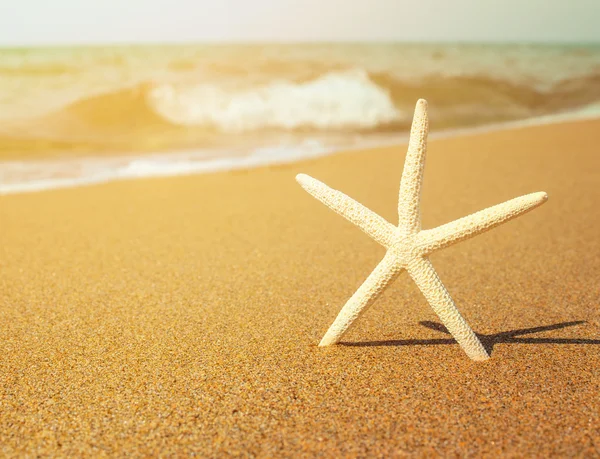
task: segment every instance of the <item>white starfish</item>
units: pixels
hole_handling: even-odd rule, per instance
[[[520,215],[544,203],[547,199],[546,192],[538,192],[519,197],[432,229],[422,231],[420,215],[420,198],[426,151],[428,127],[427,102],[422,99],[417,102],[400,186],[398,210],[400,223],[397,227],[344,194],[305,174],[300,174],[295,178],[306,191],[357,226],[387,249],[385,256],[365,281],[347,302],[320,342],[320,347],[338,343],[345,332],[387,286],[405,269],[410,275],[444,325],[472,360],[486,360],[489,356],[478,338],[459,312],[428,258],[431,253],[481,233]]]

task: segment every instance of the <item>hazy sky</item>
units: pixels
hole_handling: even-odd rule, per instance
[[[299,41],[376,40],[443,41],[447,40],[488,41],[545,41],[600,42],[600,0],[415,0],[411,2],[404,0],[19,0],[5,2],[0,8],[0,45],[52,44],[57,43],[110,43],[196,41]]]

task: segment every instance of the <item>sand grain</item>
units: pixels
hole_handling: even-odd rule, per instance
[[[346,344],[325,349],[316,346],[343,304],[383,255],[385,249],[306,194],[293,179],[297,173],[305,172],[341,190],[395,223],[396,201],[405,147],[350,153],[292,165],[210,175],[134,181],[0,198],[0,456],[142,456],[198,453],[202,456],[296,456],[304,454],[329,456],[480,455],[600,456],[600,296],[597,284],[600,277],[600,188],[599,121],[538,127],[430,142],[423,197],[423,228],[429,228],[519,195],[542,190],[551,198],[545,206],[497,229],[432,256],[432,261],[466,319],[494,351],[487,363],[471,362],[438,326],[438,320],[407,276],[401,276],[344,339]],[[556,325],[516,336],[512,331]]]

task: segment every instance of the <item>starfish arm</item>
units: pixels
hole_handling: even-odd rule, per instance
[[[344,333],[349,329],[352,324],[375,300],[392,281],[398,276],[402,269],[395,261],[394,255],[388,251],[382,260],[364,282],[346,303],[322,339],[319,346],[326,346],[338,343]]]
[[[428,259],[419,257],[411,261],[407,268],[409,274],[425,297],[446,328],[452,335],[462,348],[472,360],[482,361],[489,358],[488,354],[478,338],[461,315],[448,292],[441,281],[431,263]]]
[[[547,194],[543,192],[537,192],[516,198],[480,211],[433,229],[423,231],[419,233],[417,243],[423,256],[479,234],[527,212],[544,203],[547,199]]]
[[[401,180],[399,195],[398,209],[399,217],[399,227],[402,232],[408,234],[412,234],[420,231],[420,199],[423,173],[427,146],[428,124],[427,102],[421,98],[417,103],[412,124],[408,148]]]
[[[384,219],[361,204],[341,192],[331,188],[319,181],[305,174],[297,174],[296,179],[303,188],[310,194],[331,209],[353,223],[379,243],[387,248],[392,244],[396,228]]]

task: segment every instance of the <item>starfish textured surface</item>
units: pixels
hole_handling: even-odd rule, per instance
[[[433,229],[421,230],[420,199],[427,144],[428,125],[427,102],[422,99],[417,102],[400,186],[398,206],[399,222],[397,227],[346,195],[305,174],[300,174],[295,178],[305,190],[327,206],[353,223],[386,248],[387,252],[382,260],[344,306],[320,342],[320,346],[336,344],[355,321],[402,271],[406,270],[444,325],[472,360],[487,360],[489,356],[479,339],[461,315],[428,258],[431,253],[481,233],[520,215],[544,203],[548,199],[545,192],[531,193],[483,210]]]

